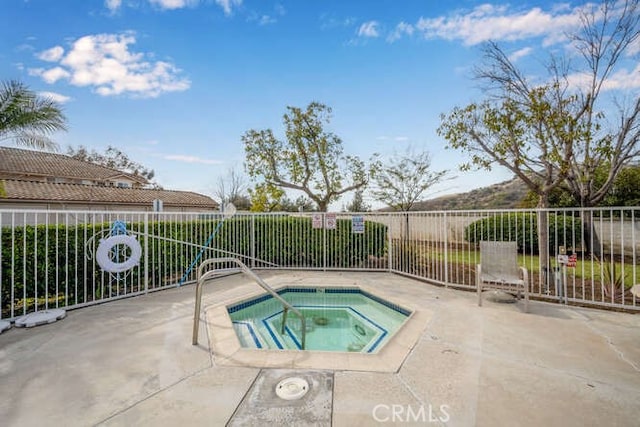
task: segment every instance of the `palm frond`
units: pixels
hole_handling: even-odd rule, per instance
[[[57,144],[48,137],[54,133],[67,130],[66,118],[59,104],[50,98],[39,97],[20,82],[12,80],[2,83],[0,90],[0,140],[13,139],[18,145],[57,150]]]

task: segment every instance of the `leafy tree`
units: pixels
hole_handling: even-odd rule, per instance
[[[297,212],[304,211],[308,212],[317,210],[315,205],[312,200],[304,196],[299,196],[295,199],[292,199],[286,196],[282,199],[279,210],[286,212]]]
[[[285,195],[285,191],[275,185],[264,183],[259,183],[254,188],[248,190],[250,196],[251,206],[251,211],[256,212],[271,212],[280,210],[281,202]]]
[[[251,201],[247,193],[248,188],[245,176],[235,168],[231,168],[227,171],[227,175],[218,179],[217,187],[214,191],[214,197],[221,207],[228,203],[233,203],[238,210],[249,210],[251,207]]]
[[[248,130],[242,137],[246,154],[245,167],[250,177],[262,180],[268,185],[304,192],[316,204],[319,210],[326,211],[330,203],[336,201],[343,194],[366,186],[373,170],[372,166],[367,168],[364,162],[357,157],[343,154],[342,139],[324,128],[330,121],[331,109],[324,104],[312,102],[304,110],[297,107],[288,106],[283,118],[286,139],[283,141],[276,138],[271,129],[261,130]]]
[[[0,140],[13,140],[19,145],[56,151],[59,147],[49,136],[56,132],[67,130],[67,120],[59,104],[48,97],[42,97],[31,91],[21,82],[11,80],[7,82],[3,82],[0,88]]]
[[[612,207],[621,206],[638,206],[640,203],[640,165],[637,164],[625,167],[617,174],[609,191],[599,205]],[[549,205],[552,207],[579,207],[580,203],[565,184],[553,190],[549,196]],[[534,208],[537,204],[537,197],[534,192],[529,192],[521,202],[519,207],[526,208]],[[595,186],[601,186],[603,181],[607,179],[610,168],[606,166],[602,166],[596,175]]]
[[[371,206],[364,201],[363,195],[363,191],[364,190],[360,189],[355,191],[354,196],[351,202],[344,207],[345,212],[367,212],[371,210]]]
[[[311,200],[302,196],[294,200],[290,199],[282,189],[273,185],[264,183],[259,183],[252,189],[248,189],[251,200],[251,211],[258,212],[296,212],[301,210],[306,211],[311,211],[315,210],[315,206]]]
[[[436,171],[431,171],[431,158],[429,152],[423,151],[418,153],[409,146],[403,155],[395,153],[388,163],[384,164],[374,177],[376,188],[372,191],[375,199],[384,203],[396,210],[409,211],[421,198],[427,190],[444,179],[448,173],[448,170]]]
[[[154,171],[132,160],[121,150],[113,146],[109,145],[103,154],[94,149],[90,151],[82,144],[77,147],[68,146],[67,151],[67,155],[73,158],[107,167],[126,173],[143,178],[148,181],[151,181],[155,175]],[[149,182],[153,187],[160,188],[158,184],[154,182]]]
[[[622,169],[616,177],[610,191],[604,199],[602,204],[606,206],[640,206],[640,166],[638,164]]]

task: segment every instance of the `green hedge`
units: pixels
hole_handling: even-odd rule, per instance
[[[88,259],[86,247],[89,241],[90,253],[96,251],[100,235],[91,242],[92,236],[109,230],[111,223],[95,224],[6,227],[0,229],[1,282],[2,318],[12,315],[8,310],[12,300],[18,307],[14,315],[22,314],[22,305],[33,306],[37,295],[39,307],[44,308],[43,296],[48,295],[50,306],[63,306],[97,300],[116,294],[135,292],[144,289],[144,268],[135,268],[120,276],[119,280],[100,269],[95,259]],[[313,229],[311,218],[282,216],[236,217],[226,221],[202,257],[238,256],[245,263],[252,266],[251,257],[262,261],[254,261],[254,266],[323,267],[326,255],[326,267],[343,268],[358,266],[371,255],[381,257],[386,252],[387,226],[373,222],[366,222],[365,234],[352,234],[350,220],[337,220],[337,230],[329,230]],[[153,288],[178,282],[218,224],[216,219],[203,218],[189,221],[157,221],[148,223],[149,240],[145,242],[144,223],[127,223],[127,229],[136,233],[143,248],[147,247],[149,286]],[[196,278],[193,270],[187,280]]]
[[[475,221],[466,227],[464,233],[465,240],[474,244],[484,240],[493,241],[516,241],[520,252],[537,254],[539,250],[538,245],[538,234],[537,217],[535,213],[517,212],[500,214]],[[578,218],[571,216],[548,214],[548,223],[549,249],[552,254],[556,252],[558,246],[565,246],[569,247],[574,245],[574,235],[576,245],[580,244],[579,239],[581,235],[581,223]]]

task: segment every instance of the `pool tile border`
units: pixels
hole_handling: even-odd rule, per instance
[[[396,304],[360,288],[351,286],[344,288],[335,286],[329,287],[320,286],[312,288],[308,287],[300,287],[288,285],[276,290],[277,294],[281,295],[288,292],[295,293],[317,293],[320,288],[322,292],[332,294],[360,294],[393,310],[406,316],[410,316],[412,311],[407,309],[400,305]],[[239,303],[227,305],[228,313],[233,313],[273,298],[269,293],[255,298],[248,298]]]
[[[323,369],[353,371],[380,372],[398,372],[404,361],[417,342],[433,314],[431,311],[417,308],[408,301],[396,301],[396,298],[389,298],[385,296],[385,300],[396,307],[410,309],[412,312],[394,335],[393,339],[386,343],[384,347],[374,353],[327,352],[321,351],[248,349],[241,346],[232,324],[227,307],[244,303],[248,300],[263,295],[262,289],[245,293],[242,297],[223,301],[214,306],[205,307],[206,331],[215,363],[221,366],[237,366],[263,368]],[[365,284],[356,283],[343,286],[339,284],[331,285],[332,289],[349,291],[355,288],[372,296],[375,291]],[[279,292],[287,288],[312,289],[308,286],[298,286],[284,283],[279,286],[271,285]]]

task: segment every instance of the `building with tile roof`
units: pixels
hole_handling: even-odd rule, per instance
[[[0,208],[67,210],[118,210],[153,211],[155,201],[160,200],[164,211],[176,211],[195,212],[216,210],[219,206],[210,197],[192,192],[146,188],[150,183],[143,177],[118,171],[110,168],[79,160],[60,154],[5,147],[0,147]]]

